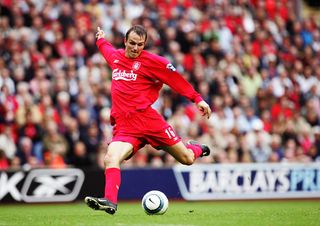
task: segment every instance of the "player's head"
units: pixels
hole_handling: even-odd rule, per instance
[[[144,48],[146,43],[147,37],[147,33],[144,27],[140,25],[135,25],[128,30],[125,36],[125,43],[124,41],[125,47],[125,53],[126,57],[133,58],[135,58],[139,56]]]

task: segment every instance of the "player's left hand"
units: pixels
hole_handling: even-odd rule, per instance
[[[202,115],[202,116],[206,116],[209,119],[211,115],[211,111],[212,112],[210,107],[206,102],[202,100],[203,101],[200,101],[197,105],[198,108]]]

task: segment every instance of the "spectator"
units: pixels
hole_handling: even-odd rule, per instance
[[[250,148],[246,139],[246,134],[244,133],[239,135],[239,143],[237,153],[238,151],[239,161],[239,162],[246,163],[252,163],[253,161],[252,156],[250,150]]]
[[[50,120],[52,120],[56,123],[59,124],[61,119],[60,118],[59,114],[56,108],[54,107],[53,100],[49,94],[45,94],[47,95],[41,96],[40,103],[38,104],[42,119],[43,122]]]
[[[8,123],[2,128],[0,128],[2,130],[0,134],[0,149],[3,150],[6,157],[6,158],[11,159],[15,156],[17,149],[14,137],[13,138],[14,133],[13,128],[14,130],[14,125]]]
[[[70,96],[66,91],[62,91],[57,94],[57,99],[56,108],[58,113],[61,118],[72,115],[71,114],[70,107]]]
[[[73,147],[72,152],[73,153],[70,158],[70,162],[69,163],[75,167],[79,167],[81,168],[88,167],[92,166],[92,162],[87,152],[87,150],[85,144],[81,141],[77,141]]]
[[[66,140],[67,140],[70,150],[74,150],[74,146],[76,142],[80,140],[80,133],[77,120],[71,117],[68,117],[66,121],[66,129],[64,135]],[[73,153],[72,152],[68,152],[66,157],[68,159],[72,158]]]
[[[17,110],[18,110],[19,106],[18,102],[15,95],[12,93],[11,95],[7,85],[3,85],[1,86],[0,99],[0,122],[4,122],[6,121],[8,122],[13,121]]]
[[[45,125],[46,125],[45,135],[43,136],[43,140],[44,160],[46,165],[50,167],[55,167],[59,168],[64,167],[66,166],[65,159],[64,159],[66,155],[69,150],[69,147],[67,141],[58,131],[58,127],[56,123],[52,120],[48,120],[50,121],[47,121]]]
[[[5,153],[1,148],[0,150],[0,169],[1,171],[8,170],[10,166],[10,163]]]
[[[25,122],[19,129],[19,137],[27,137],[31,139],[32,141],[32,154],[36,157],[38,161],[42,162],[43,160],[43,152],[42,135],[42,131],[43,133],[41,126],[33,120],[33,113],[29,110],[27,110],[25,117]]]
[[[255,162],[260,163],[264,163],[268,161],[271,153],[271,149],[269,145],[263,141],[261,139],[263,138],[259,137],[258,138],[255,145],[250,149],[251,155],[252,153],[252,157],[254,161]]]
[[[280,162],[284,155],[284,149],[282,145],[281,135],[275,134],[273,136],[272,134],[270,146],[272,150],[272,153],[270,155],[270,161],[273,162]]]
[[[86,147],[87,153],[87,154],[90,158],[92,160],[96,159],[96,155],[100,144],[101,139],[101,135],[100,131],[96,122],[92,122],[87,128],[87,129],[84,134],[80,134],[80,138],[84,143]]]
[[[6,94],[10,96],[14,94],[16,88],[14,82],[11,77],[10,75],[10,71],[6,68],[3,68],[0,72],[0,87],[4,87],[2,88],[2,92],[6,92]]]
[[[19,165],[24,169],[28,169],[37,167],[42,166],[43,162],[38,160],[37,158],[33,153],[33,145],[32,140],[28,137],[21,137],[20,141],[19,142],[19,146],[18,150],[16,154],[16,158],[18,158]]]
[[[286,95],[282,95],[282,96],[278,98],[276,102],[271,106],[271,116],[272,120],[277,121],[279,121],[292,118],[294,114],[294,106],[292,102],[290,101]]]
[[[285,146],[284,153],[284,159],[283,157],[282,162],[297,162],[296,154],[297,148],[297,141],[294,139],[291,138],[287,140],[284,145]]]
[[[45,66],[41,66],[41,67],[35,69],[35,74],[34,78],[31,79],[30,84],[30,89],[32,93],[35,97],[35,98],[39,99],[41,97],[40,88],[42,86],[45,88],[43,89],[49,90],[50,86],[51,85],[49,80],[46,77],[46,73],[44,67]]]
[[[255,67],[250,67],[252,68],[249,68],[243,78],[240,82],[243,89],[244,94],[249,98],[252,103],[253,106],[255,106],[256,102],[256,98],[259,87],[261,87],[262,83],[261,75],[257,72]]]
[[[319,162],[320,160],[320,126],[316,126],[314,127],[313,128],[314,139],[314,144],[309,151],[309,153],[312,159],[315,161]]]

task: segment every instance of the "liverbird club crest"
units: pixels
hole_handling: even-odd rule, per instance
[[[132,66],[133,70],[138,70],[140,67],[141,63],[137,61],[135,61]]]

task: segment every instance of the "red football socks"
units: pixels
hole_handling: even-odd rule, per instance
[[[121,180],[121,176],[120,169],[118,168],[108,168],[106,169],[105,170],[105,190],[104,197],[115,204],[117,204],[118,194],[118,193],[120,186]]]
[[[186,146],[187,148],[192,150],[194,154],[195,158],[196,158],[200,157],[202,153],[202,149],[200,145],[194,144],[187,144]]]

